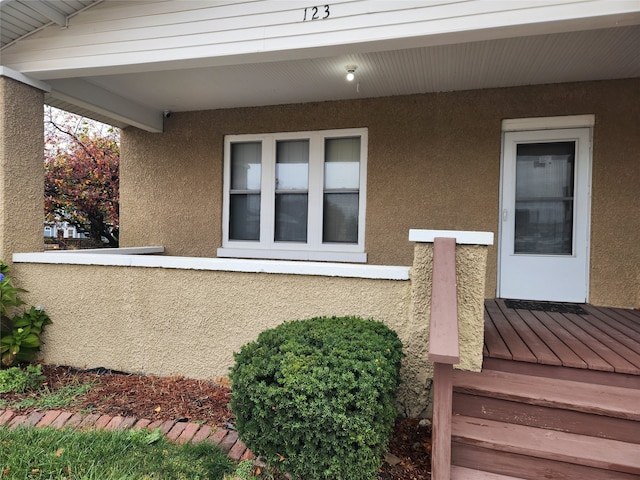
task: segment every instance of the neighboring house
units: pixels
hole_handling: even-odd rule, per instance
[[[414,263],[414,243],[407,241],[410,228],[490,232],[495,235],[479,284],[485,297],[582,303],[625,308],[640,307],[640,9],[639,1],[342,1],[315,6],[297,2],[132,1],[124,2],[81,0],[70,2],[8,0],[1,3],[0,127],[0,258],[15,255],[16,269],[32,295],[61,296],[45,279],[64,274],[77,305],[50,300],[55,327],[44,354],[51,360],[197,376],[224,375],[234,349],[261,330],[284,320],[318,314],[354,313],[383,319],[399,331],[406,344],[423,342],[421,326],[409,319],[419,311],[408,266]],[[22,254],[42,250],[42,102],[121,127],[120,246],[160,248],[119,251],[124,255]],[[87,349],[63,353],[59,343],[74,342],[57,314],[82,330]],[[150,359],[152,349],[187,337],[193,343]],[[115,332],[121,337],[107,347],[101,340]],[[166,255],[134,257],[131,252],[162,252]],[[145,320],[155,327],[144,335],[138,330]]]
[[[83,232],[78,232],[77,228],[67,222],[60,223],[44,223],[44,237],[49,238],[80,239],[85,239],[89,237]]]

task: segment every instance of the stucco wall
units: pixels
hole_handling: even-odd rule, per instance
[[[433,244],[418,244],[409,281],[300,275],[117,266],[16,263],[15,270],[19,273],[22,286],[29,290],[28,302],[44,306],[54,323],[45,329],[43,359],[47,362],[86,368],[101,366],[124,371],[163,375],[180,375],[202,379],[226,376],[233,361],[233,353],[246,343],[255,339],[261,331],[274,327],[284,321],[334,315],[355,315],[382,321],[396,332],[402,341],[404,354],[401,386],[398,397],[398,409],[411,417],[429,416],[430,412],[430,388],[433,368],[428,359]],[[482,365],[485,246],[457,246],[456,253],[461,360],[459,368],[479,371]]]
[[[592,197],[590,300],[594,304],[640,307],[640,241],[640,197],[637,193],[640,174],[640,79],[626,80],[550,85],[403,96],[361,100],[180,113],[165,121],[164,134],[151,134],[130,127],[123,133],[121,195],[121,245],[163,244],[169,254],[214,256],[221,242],[223,136],[230,134],[364,127],[369,129],[366,247],[369,264],[408,265],[412,262],[412,245],[406,241],[406,232],[411,228],[498,231],[501,136],[502,119],[545,116],[595,114]],[[485,296],[495,297],[497,278],[496,246],[489,248]]]
[[[126,371],[207,379],[226,376],[233,361],[233,352],[257,337],[260,332],[286,321],[325,315],[357,315],[382,321],[397,332],[404,342],[411,333],[408,327],[410,281],[403,281],[274,274],[267,274],[152,268],[33,264],[19,264],[14,266],[21,279],[20,285],[30,291],[26,298],[31,304],[44,306],[54,323],[46,328],[43,353],[45,362],[91,368],[100,366]]]
[[[43,93],[39,90],[6,77],[0,77],[0,260],[11,264],[11,253],[18,252],[41,251],[43,246],[44,203],[43,199],[44,185],[43,153],[44,149],[43,104]]]

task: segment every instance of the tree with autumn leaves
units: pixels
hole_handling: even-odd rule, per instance
[[[67,222],[88,235],[96,246],[118,247],[119,209],[119,130],[52,107],[45,107],[45,221],[52,223],[60,223]]]

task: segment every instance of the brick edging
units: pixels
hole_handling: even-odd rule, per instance
[[[50,427],[58,429],[63,428],[116,430],[114,429],[142,429],[153,430],[159,427],[168,440],[181,444],[190,442],[195,443],[207,441],[221,448],[232,461],[252,460],[256,458],[253,454],[238,437],[238,433],[234,430],[189,422],[161,421],[154,421],[132,417],[127,417],[91,414],[84,415],[61,410],[50,410],[42,412],[33,412],[27,415],[20,415],[14,410],[0,410],[0,425],[13,429],[19,426]]]

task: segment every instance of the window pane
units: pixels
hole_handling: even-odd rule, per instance
[[[294,141],[277,141],[276,178],[276,190],[307,190],[308,186],[309,140],[296,140]]]
[[[275,241],[302,242],[307,242],[307,226],[308,194],[277,194],[275,200]]]
[[[574,180],[574,162],[575,142],[555,142],[551,143],[521,144],[517,146],[516,171],[515,253],[530,254],[544,254],[571,255],[573,238]]]
[[[359,183],[360,137],[326,139],[325,144],[325,162],[324,166],[325,184],[325,189],[359,189]]]
[[[253,142],[249,143],[235,143],[231,145],[231,190],[260,190],[261,186],[261,142]]]
[[[359,193],[325,193],[324,198],[323,221],[323,242],[328,243],[357,243],[358,239],[358,217]]]
[[[259,241],[260,237],[260,206],[261,194],[231,194],[230,199],[229,234],[229,240],[250,240]]]

